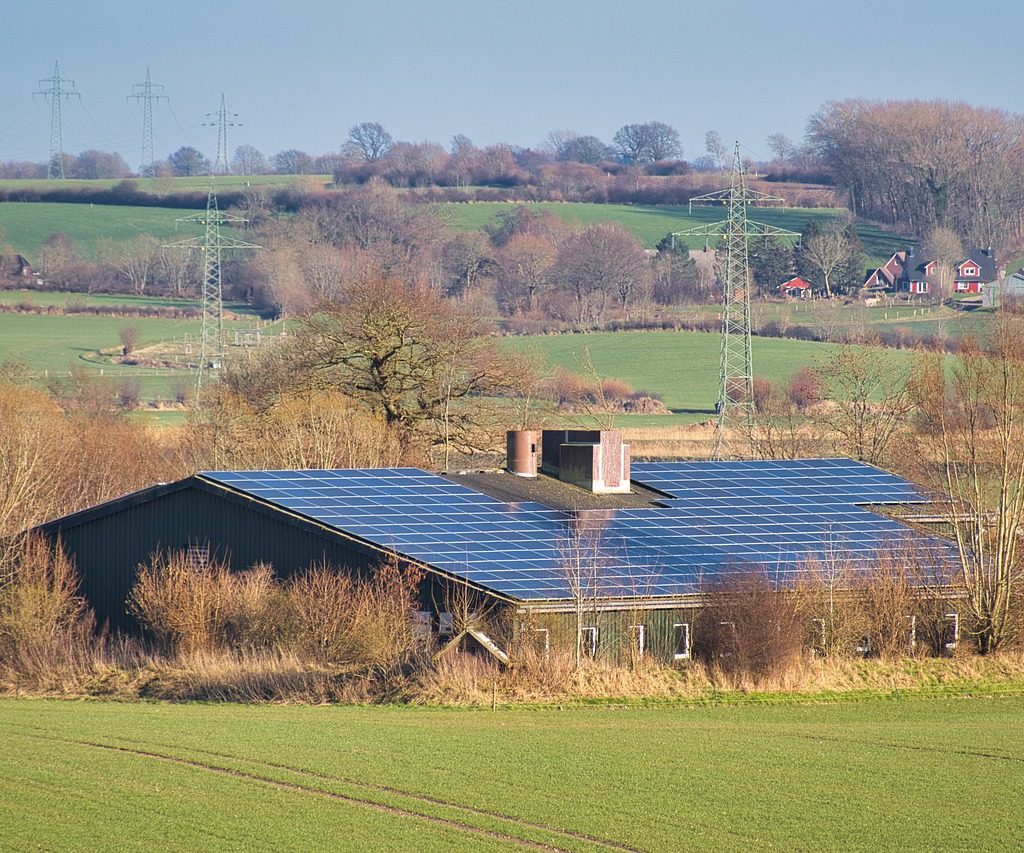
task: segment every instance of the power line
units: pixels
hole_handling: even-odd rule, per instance
[[[143,109],[142,156],[140,167],[140,174],[146,174],[152,171],[152,165],[155,159],[153,140],[152,105],[154,100],[169,100],[169,96],[153,90],[164,90],[164,85],[151,83],[150,71],[147,66],[145,82],[133,84],[133,93],[127,96],[126,99],[135,99],[141,101]]]
[[[719,397],[716,405],[717,419],[712,451],[712,458],[722,458],[726,429],[741,420],[750,436],[753,426],[754,408],[750,305],[749,238],[754,237],[800,237],[796,232],[748,220],[747,207],[752,204],[780,205],[785,203],[785,199],[747,188],[739,142],[735,142],[730,188],[691,198],[691,204],[706,205],[728,205],[727,220],[676,232],[672,236],[700,236],[725,238],[725,255],[722,276],[723,295],[722,300]]]
[[[222,93],[219,111],[215,114],[209,112],[206,117],[211,118],[216,117],[216,121],[203,122],[203,126],[218,126],[218,141],[217,156],[212,169],[213,174],[221,173],[226,174],[230,172],[228,161],[228,138],[227,131],[228,127],[242,126],[230,119],[239,117],[237,113],[227,113],[224,94]]]
[[[62,109],[62,99],[67,99],[73,96],[81,98],[80,94],[73,90],[75,85],[73,80],[61,77],[59,69],[59,63],[55,61],[54,72],[52,78],[45,78],[39,81],[39,85],[49,84],[49,88],[44,88],[34,94],[42,95],[51,99],[50,153],[47,171],[47,178],[65,178],[64,163]],[[64,88],[68,83],[71,88]]]
[[[199,359],[196,380],[195,404],[199,404],[200,395],[209,373],[221,369],[226,362],[226,343],[223,326],[223,293],[221,271],[222,252],[257,249],[262,247],[225,235],[222,231],[222,225],[246,223],[246,219],[230,215],[219,211],[215,188],[215,179],[211,173],[206,212],[179,220],[203,225],[205,229],[203,237],[172,244],[166,248],[198,250],[203,254],[203,277],[201,285],[202,318]]]

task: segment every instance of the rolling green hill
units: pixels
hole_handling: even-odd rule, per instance
[[[47,237],[58,232],[68,236],[82,256],[94,260],[102,240],[119,241],[131,240],[144,233],[164,242],[184,240],[200,233],[198,225],[177,222],[195,211],[168,208],[35,202],[0,202],[0,245],[6,244],[29,259],[30,263],[38,264],[40,247]]]
[[[656,331],[554,335],[507,338],[507,345],[540,355],[549,369],[559,366],[573,373],[584,374],[583,360],[587,351],[595,369],[602,378],[618,378],[628,381],[635,389],[658,393],[670,409],[687,421],[699,421],[714,415],[714,404],[718,397],[720,337],[716,333]],[[832,344],[773,338],[753,338],[754,374],[774,381],[787,380],[801,366],[815,366],[836,350]],[[906,350],[890,350],[894,369],[908,365],[913,353]],[[623,423],[634,423],[634,418],[627,417]],[[659,416],[647,416],[652,421]]]
[[[690,213],[686,206],[658,206],[540,202],[447,203],[441,206],[456,229],[475,230],[495,221],[501,212],[519,206],[545,211],[571,222],[581,225],[604,223],[618,223],[631,230],[648,247],[653,247],[665,234],[723,220],[726,214],[723,207],[694,207]],[[825,220],[834,219],[844,214],[844,210],[828,208],[751,208],[749,218],[799,233],[811,219]],[[893,250],[907,241],[872,225],[858,224],[858,230],[870,264],[880,264],[889,258]],[[685,240],[694,249],[703,247],[704,239],[690,237]]]

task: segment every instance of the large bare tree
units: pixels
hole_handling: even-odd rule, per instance
[[[1024,117],[952,101],[874,101],[853,99],[826,103],[808,122],[808,140],[812,151],[819,156],[848,195],[850,207],[856,214],[878,218],[923,235],[936,226],[950,227],[976,245],[1003,245],[1024,228],[1020,212],[1024,198],[1024,171],[1019,167],[1024,157]]]
[[[987,653],[1002,647],[1020,631],[1022,587],[1024,583],[1024,555],[1020,543],[1024,522],[1024,321],[1003,314],[993,323],[989,337],[983,345],[969,338],[962,342],[958,359],[948,368],[939,356],[932,357],[913,390],[924,422],[925,446],[919,456],[933,485],[947,497],[948,520],[956,541],[963,586],[981,651]]]
[[[371,163],[385,156],[392,144],[392,136],[379,122],[363,122],[352,127],[348,134],[347,141],[344,147],[347,153]]]

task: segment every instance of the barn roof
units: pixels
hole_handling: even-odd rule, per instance
[[[923,547],[944,560],[952,555],[949,544],[867,509],[867,505],[924,503],[928,498],[914,485],[885,471],[848,459],[772,461],[637,463],[631,477],[658,497],[634,505],[615,503],[604,509],[566,509],[531,500],[504,500],[461,482],[415,468],[207,472],[197,477],[210,485],[285,511],[509,598],[532,602],[573,597],[573,561],[588,563],[589,594],[605,597],[676,597],[697,594],[706,580],[763,566],[784,582],[796,578],[810,560],[841,559],[865,567],[881,548]]]

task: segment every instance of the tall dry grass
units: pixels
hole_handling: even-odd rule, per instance
[[[314,566],[282,583],[267,565],[258,565],[238,573],[217,559],[202,567],[196,566],[184,551],[153,555],[148,564],[141,567],[129,599],[129,610],[169,654],[186,657],[204,653],[270,650],[295,656],[320,666],[354,665],[389,670],[415,658],[423,643],[413,619],[420,576],[417,571],[386,563],[364,578],[326,564]]]
[[[289,626],[289,644],[297,651],[322,664],[356,663],[385,670],[392,669],[412,660],[425,648],[413,619],[420,574],[412,569],[403,570],[393,561],[377,568],[370,578],[358,578],[326,565],[316,566],[288,581],[283,588]]]

